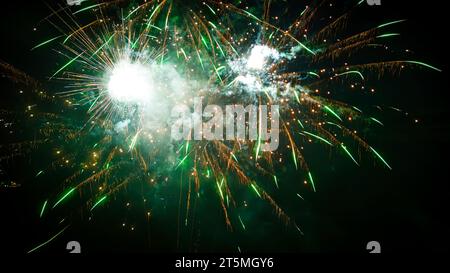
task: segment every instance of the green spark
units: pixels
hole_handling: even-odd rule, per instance
[[[222,78],[221,77],[219,71],[226,67],[222,66],[218,68],[215,68],[217,67],[213,64],[214,69],[217,76],[220,81],[223,82]]]
[[[182,144],[178,149],[176,153],[178,154],[184,147],[184,144]]]
[[[341,117],[328,106],[325,105],[324,108],[326,110],[342,122],[342,121]]]
[[[229,46],[238,57],[239,54],[236,49],[235,49],[231,43],[232,42],[227,41],[227,42]]]
[[[104,4],[106,3],[101,3],[99,4],[95,4],[81,9],[73,13],[73,15],[75,15],[84,11],[95,8]]]
[[[238,217],[238,218],[240,222],[243,229],[246,230],[246,227],[241,218],[239,214]]]
[[[391,167],[385,160],[374,148],[370,147],[370,148],[375,155],[391,170],[393,169]]]
[[[207,22],[215,29],[217,29],[217,26],[215,24],[210,21]]]
[[[382,126],[384,126],[384,124],[380,121],[376,119],[373,117],[371,117],[371,121],[372,120],[377,123],[381,125]]]
[[[180,48],[180,50],[184,56],[186,61],[187,59],[188,61],[188,58],[186,54],[184,49],[182,48]]]
[[[221,184],[220,186],[219,183],[216,181],[217,186],[222,200],[224,199],[223,193],[221,188]],[[222,183],[224,181],[223,177],[222,179]]]
[[[143,6],[138,6],[138,7],[131,11],[124,19],[125,20],[126,20],[133,14]]]
[[[307,72],[307,74],[315,76],[318,78],[320,78],[320,75],[314,72]]]
[[[171,10],[171,7],[167,13],[165,21],[165,29],[166,31],[169,27],[169,18]]]
[[[358,108],[354,106],[352,106],[353,109],[361,113],[364,112]]]
[[[156,6],[156,7],[151,14],[148,20],[148,24],[147,24],[146,28],[147,30],[150,26],[154,26],[151,24],[152,20],[152,19],[156,12],[160,9],[161,5],[165,3],[165,1],[162,2]],[[159,30],[161,30],[160,28]]]
[[[130,145],[129,146],[129,150],[130,152],[133,148],[134,149],[135,146],[137,142],[140,132],[141,131],[138,131],[133,138]]]
[[[107,199],[107,195],[104,196],[97,201],[92,207],[91,210],[92,211],[99,205]]]
[[[261,198],[261,196],[259,192],[253,183],[252,185],[251,183],[251,186],[257,195]]]
[[[92,102],[90,107],[89,107],[88,111],[89,113],[96,104],[100,98],[102,96],[97,96],[93,102]],[[94,147],[95,149],[95,146]]]
[[[304,10],[301,12],[300,16],[301,16],[307,11],[309,7],[307,5]]]
[[[388,107],[398,112],[402,112],[402,110],[398,108],[392,107]],[[380,108],[379,108],[380,110],[382,109]]]
[[[364,81],[365,79],[363,75],[360,71],[347,71],[343,73],[341,73],[336,75],[336,77],[349,74],[355,74],[359,76],[360,76],[360,78]]]
[[[52,42],[53,41],[63,36],[64,35],[60,35],[60,36],[55,37],[45,41],[37,45],[30,50],[32,51],[40,47]]]
[[[376,37],[379,38],[385,38],[389,37],[398,36],[401,34],[399,33],[386,33],[388,34],[383,34]]]
[[[188,140],[186,141],[185,154],[188,154],[190,145],[190,141]]]
[[[104,48],[108,43],[109,45],[109,43],[115,35],[115,33],[111,35],[106,42],[97,49],[90,57],[90,59],[95,56],[96,56],[98,52]]]
[[[43,205],[41,209],[40,216],[41,219],[43,215],[45,210],[48,203],[48,200],[46,200]]]
[[[301,229],[296,225],[298,224],[294,224],[296,228],[300,233],[301,235],[305,235],[304,234]]]
[[[216,43],[223,57],[225,57],[225,54],[223,50],[218,41],[214,38],[214,40]]]
[[[341,129],[343,128],[339,125],[335,123],[331,122],[325,122],[328,124],[338,127],[340,129]]]
[[[295,168],[298,169],[297,158],[294,147],[291,147],[293,160],[295,165]]]
[[[298,95],[296,91],[294,90],[293,92],[295,96],[298,103],[300,104],[301,103]]]
[[[77,188],[71,188],[68,192],[63,195],[54,205],[52,208],[54,208],[59,205],[62,201],[69,197],[76,189]]]
[[[192,151],[184,157],[176,167],[175,169],[178,169],[184,162],[188,157]]]
[[[316,53],[312,50],[306,46],[298,40],[295,38],[291,36],[292,39],[299,45],[313,55],[316,55]]]
[[[386,23],[383,24],[378,26],[377,28],[381,28],[391,25],[399,23],[406,21],[405,19],[401,20],[398,20]]]
[[[203,62],[199,52],[199,50],[196,50],[197,55],[201,66],[203,71],[204,70],[205,70]]]
[[[313,188],[313,191],[316,192],[315,184],[311,173],[310,171],[308,174],[311,184]]]
[[[405,61],[403,62],[408,63],[420,65],[431,69],[439,72],[442,72],[442,70],[440,69],[425,63],[417,61]]]
[[[231,152],[231,156],[237,163],[238,161],[235,155],[233,155],[235,154]]]
[[[65,231],[70,225],[69,225],[65,227],[60,231],[48,240],[32,249],[27,252],[27,254],[31,253],[46,245],[52,241]]]
[[[204,3],[215,16],[216,14],[216,13],[208,4]]]
[[[155,25],[151,24],[150,24],[147,26],[155,29],[159,31],[163,31],[161,30],[163,29]]]
[[[274,183],[275,183],[277,188],[279,188],[277,177],[274,175],[273,174]]]
[[[201,40],[204,45],[206,49],[209,49],[207,42],[203,35],[201,35]]]
[[[50,77],[51,80],[54,76],[55,76],[60,72],[70,65],[76,60],[84,54],[84,51],[82,52],[78,55],[72,59],[63,66]]]
[[[325,143],[331,146],[333,146],[333,144],[324,138],[314,134],[306,131],[301,131],[304,133],[319,140],[320,140]]]
[[[350,157],[355,164],[359,166],[359,164],[350,152],[347,147],[343,144],[341,144],[342,149],[344,150],[346,154]]]
[[[237,77],[226,86],[228,87],[232,86],[235,82],[236,84],[236,82],[238,79],[238,77]]]
[[[249,12],[244,10],[242,10],[243,12],[252,18],[258,21],[260,21],[260,19],[256,16]]]
[[[42,170],[38,172],[35,177],[37,177],[43,174],[45,172]]]

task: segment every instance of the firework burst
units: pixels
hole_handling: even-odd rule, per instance
[[[263,5],[244,4],[239,1],[198,1],[157,0],[151,1],[102,1],[77,7],[50,7],[52,13],[39,24],[50,23],[59,33],[37,44],[32,50],[47,50],[53,46],[63,61],[48,78],[65,88],[55,93],[45,91],[41,84],[24,73],[5,63],[1,63],[3,73],[17,83],[35,91],[40,103],[50,104],[56,110],[48,112],[36,110],[33,105],[27,107],[25,114],[2,110],[3,119],[33,118],[33,124],[39,128],[39,135],[34,140],[2,145],[2,162],[49,148],[55,160],[35,173],[36,179],[50,175],[55,169],[62,168],[67,174],[43,203],[39,212],[41,219],[68,212],[60,209],[72,199],[78,199],[78,212],[91,214],[129,187],[144,187],[148,190],[172,183],[180,183],[180,202],[186,203],[179,216],[188,225],[203,187],[213,185],[227,226],[231,231],[237,227],[245,229],[245,220],[233,210],[244,202],[235,191],[236,185],[247,189],[257,197],[267,202],[283,223],[302,231],[271,195],[279,187],[278,170],[286,164],[292,165],[303,178],[292,182],[298,184],[296,195],[302,198],[301,191],[315,191],[321,189],[302,151],[310,143],[320,143],[357,166],[368,156],[389,170],[391,166],[378,150],[365,141],[357,129],[371,124],[384,125],[379,119],[366,115],[359,108],[334,99],[333,85],[338,81],[363,92],[372,91],[367,82],[368,76],[397,71],[413,66],[440,71],[431,65],[410,59],[356,63],[353,57],[365,50],[381,50],[388,39],[396,35],[388,30],[405,20],[389,21],[365,31],[337,38],[352,14],[360,8],[362,1],[350,1],[345,12],[324,24],[318,22],[321,10],[332,5],[333,1],[318,1],[299,10],[288,10],[285,20],[271,14],[271,5],[281,5],[275,1],[265,0]],[[280,124],[279,150],[266,152],[260,130],[256,140],[197,140],[174,141],[171,137],[171,109],[178,104],[192,105],[199,96],[204,103],[222,106],[233,104],[279,106]],[[143,213],[148,220],[153,208],[149,205]],[[261,181],[274,181],[271,188]],[[291,14],[297,14],[293,20]]]

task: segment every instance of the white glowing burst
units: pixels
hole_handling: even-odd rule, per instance
[[[231,69],[236,75],[236,77],[233,82],[241,85],[246,93],[251,96],[262,92],[272,94],[276,94],[276,90],[277,88],[272,81],[270,75],[270,68],[286,57],[286,53],[281,53],[275,49],[265,45],[255,44],[251,49],[248,55],[229,61],[228,63]]]
[[[269,59],[278,60],[280,57],[280,55],[277,50],[276,50],[265,45],[255,45],[252,49],[249,57],[246,64],[248,69],[259,70],[263,70],[266,66],[266,65],[269,60]]]
[[[109,95],[112,99],[120,102],[131,103],[148,103],[152,100],[152,96],[155,91],[152,72],[150,67],[138,62],[133,63],[126,59],[117,63],[114,67],[109,78],[108,85],[107,87]]]

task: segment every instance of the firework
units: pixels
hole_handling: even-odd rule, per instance
[[[384,122],[365,114],[355,106],[333,99],[332,85],[337,82],[344,82],[352,88],[370,91],[367,80],[370,75],[399,71],[412,66],[441,71],[431,65],[411,59],[362,63],[347,61],[365,49],[377,50],[392,37],[398,35],[387,31],[404,20],[389,21],[365,31],[337,39],[337,34],[361,5],[362,1],[352,1],[346,12],[324,25],[312,27],[318,15],[328,1],[322,1],[292,12],[299,15],[288,23],[271,14],[271,0],[264,1],[264,5],[248,7],[239,1],[197,1],[157,0],[141,2],[132,1],[123,8],[124,1],[102,1],[94,5],[50,8],[52,12],[41,24],[49,23],[60,33],[41,42],[31,49],[44,51],[54,47],[64,61],[48,76],[65,89],[54,92],[45,91],[39,82],[5,63],[1,63],[2,70],[9,78],[37,92],[39,99],[55,106],[55,112],[36,111],[30,105],[25,112],[39,127],[39,138],[32,141],[3,145],[1,162],[50,147],[55,160],[35,173],[36,179],[51,175],[54,170],[62,167],[68,174],[42,203],[39,213],[40,219],[68,211],[59,209],[74,199],[79,199],[80,211],[93,214],[125,189],[134,185],[156,188],[169,183],[180,183],[180,201],[185,203],[185,211],[178,211],[187,226],[204,186],[215,187],[216,197],[220,203],[226,226],[231,230],[238,228],[246,230],[245,219],[233,210],[245,203],[233,189],[238,185],[268,203],[282,222],[304,233],[270,194],[279,188],[278,171],[288,161],[304,178],[304,184],[297,180],[299,192],[320,190],[320,182],[314,180],[314,171],[303,154],[303,149],[310,143],[321,143],[359,167],[366,155],[388,170],[392,168],[379,150],[366,142],[356,129],[367,126],[371,121],[382,127]],[[172,110],[176,105],[183,104],[193,108],[195,98],[202,98],[204,103],[222,106],[235,104],[279,106],[280,126],[279,149],[270,152],[263,148],[266,143],[260,128],[256,139],[217,140],[188,140],[175,141],[171,138]],[[274,181],[274,188],[268,188],[261,180]],[[152,208],[148,206],[144,216],[150,221]],[[53,237],[29,251],[34,251],[51,241]],[[5,119],[14,113],[2,111]],[[295,192],[295,196],[304,199],[300,193]]]

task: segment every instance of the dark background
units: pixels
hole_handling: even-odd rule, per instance
[[[447,58],[448,46],[445,40],[448,14],[444,4],[421,1],[384,1],[381,7],[365,7],[348,26],[349,32],[361,30],[390,20],[409,19],[402,26],[391,28],[403,35],[388,43],[399,50],[407,48],[415,52],[413,59],[422,60],[444,70],[439,73],[420,68],[407,70],[396,76],[385,75],[379,82],[374,76],[371,83],[379,91],[372,97],[366,96],[362,104],[380,104],[397,107],[408,112],[409,116],[391,111],[383,114],[384,127],[368,134],[370,145],[379,148],[394,168],[390,172],[377,163],[366,163],[362,168],[355,168],[346,159],[329,157],[326,151],[306,153],[317,184],[318,193],[308,194],[305,202],[284,199],[283,195],[275,196],[281,206],[285,205],[289,214],[293,215],[305,235],[300,237],[297,231],[283,226],[264,205],[256,205],[248,214],[247,232],[226,232],[221,213],[210,213],[215,209],[203,209],[207,216],[197,224],[198,229],[187,236],[177,236],[176,208],[165,207],[150,228],[136,220],[136,230],[131,232],[122,228],[121,223],[134,215],[133,211],[123,212],[122,204],[128,200],[117,200],[109,205],[108,209],[89,222],[85,218],[74,221],[69,229],[53,243],[45,248],[43,252],[65,252],[65,243],[70,240],[80,241],[85,252],[197,251],[202,252],[236,252],[237,244],[244,252],[365,252],[366,242],[374,240],[379,241],[384,252],[415,252],[448,251],[449,238],[447,220],[448,192],[449,118],[447,97],[449,80]],[[3,12],[0,18],[0,59],[43,81],[56,66],[57,55],[29,50],[46,36],[46,30],[32,31],[36,24],[50,12],[41,1],[15,1],[1,4]],[[23,253],[49,238],[59,230],[37,224],[38,199],[28,185],[29,181],[17,189],[0,188],[0,239],[2,250],[11,253]],[[15,103],[14,98],[4,97],[11,85],[1,79],[2,102]],[[298,180],[296,173],[285,171],[278,179],[287,183]],[[221,208],[213,201],[205,201],[204,207]],[[176,215],[170,219],[164,219],[164,215]]]

